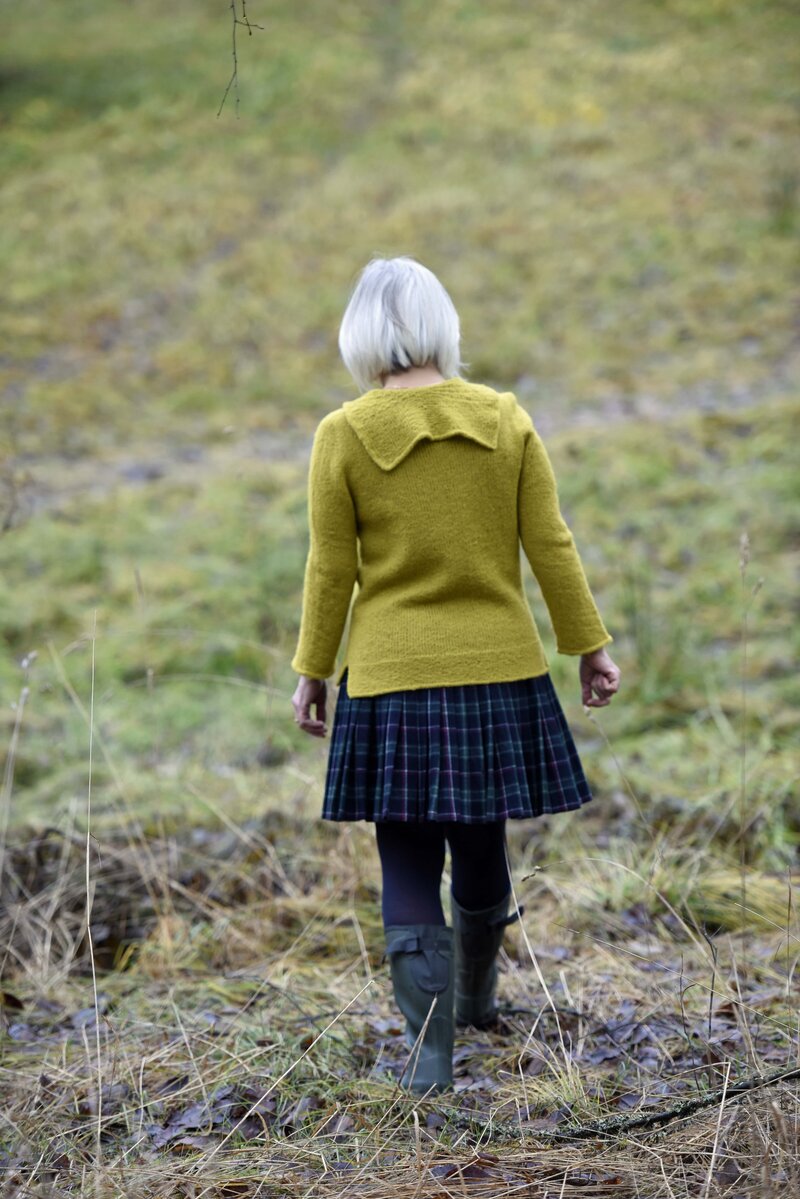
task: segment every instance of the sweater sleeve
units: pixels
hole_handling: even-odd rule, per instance
[[[323,419],[316,432],[310,458],[308,491],[309,550],[305,570],[300,633],[296,651],[291,663],[292,669],[310,678],[325,679],[334,673],[336,655],[341,640],[358,571],[357,529],[354,502],[347,483],[340,437],[331,415]]]
[[[518,494],[518,514],[520,538],[527,558],[543,594],[555,633],[559,653],[575,655],[588,653],[600,648],[612,640],[603,623],[591,594],[572,535],[561,514],[555,478],[547,452],[527,413],[520,407],[525,423],[525,445]]]

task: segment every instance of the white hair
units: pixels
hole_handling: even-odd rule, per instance
[[[459,317],[449,295],[434,273],[409,256],[389,259],[376,258],[370,261],[361,273],[343,317],[339,334],[339,347],[344,363],[360,388],[366,391],[385,376],[417,366],[434,365],[445,378],[456,377],[461,369]]]

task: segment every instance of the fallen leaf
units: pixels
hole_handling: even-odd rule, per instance
[[[726,1156],[720,1163],[714,1173],[714,1180],[721,1185],[730,1185],[736,1182],[742,1174],[742,1171],[735,1159]]]
[[[120,1082],[111,1084],[105,1084],[101,1089],[101,1109],[104,1117],[120,1112],[132,1093],[127,1083]],[[98,1109],[96,1088],[92,1088],[78,1104],[80,1114],[93,1116],[97,1114]]]
[[[78,1029],[87,1028],[95,1024],[96,1016],[95,1007],[81,1009],[72,1013],[69,1018],[73,1028]]]
[[[35,1033],[31,1026],[23,1022],[16,1022],[9,1025],[7,1029],[7,1034],[11,1040],[19,1042],[28,1042],[35,1039]]]
[[[563,1122],[571,1116],[571,1110],[568,1106],[557,1109],[545,1116],[538,1117],[525,1121],[525,1125],[526,1129],[534,1130],[539,1129],[548,1129]]]
[[[376,1019],[368,1021],[368,1027],[379,1034],[386,1035],[400,1035],[403,1031],[402,1023],[396,1019]]]
[[[237,1131],[237,1135],[247,1141],[255,1140],[262,1136],[266,1136],[269,1132],[269,1122],[259,1115],[254,1114],[245,1118],[238,1124]]]
[[[491,1172],[477,1161],[464,1164],[453,1163],[431,1167],[431,1174],[438,1179],[476,1180],[485,1179],[491,1177]]]
[[[215,1143],[215,1138],[208,1135],[188,1135],[169,1143],[170,1152],[185,1153],[198,1150],[207,1149]]]
[[[339,1141],[344,1139],[344,1134],[351,1131],[355,1127],[355,1123],[354,1119],[345,1113],[338,1114],[334,1113],[317,1131],[317,1135],[331,1136],[334,1141]]]
[[[313,1111],[317,1111],[325,1107],[323,1100],[317,1095],[313,1093],[302,1097],[281,1119],[280,1123],[283,1128],[296,1127],[301,1123],[304,1116]]]
[[[543,1056],[537,1055],[530,1058],[524,1069],[524,1073],[528,1076],[533,1077],[537,1076],[543,1072],[548,1064],[546,1060]]]
[[[600,1046],[590,1051],[582,1053],[576,1060],[582,1061],[592,1065],[599,1065],[607,1061],[619,1061],[621,1055],[621,1051],[619,1047],[605,1046]]]
[[[157,1147],[175,1144],[178,1138],[185,1139],[182,1134],[195,1130],[207,1131],[224,1123],[232,1115],[232,1110],[240,1101],[232,1086],[225,1086],[218,1089],[209,1096],[208,1102],[198,1101],[172,1113],[165,1126],[159,1128],[152,1140]]]
[[[175,1093],[184,1089],[189,1084],[189,1076],[186,1074],[171,1077],[164,1081],[157,1089],[156,1094],[163,1096]]]

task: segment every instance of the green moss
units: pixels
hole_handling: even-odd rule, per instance
[[[2,366],[8,382],[22,382],[27,400],[16,434],[19,449],[86,451],[115,431],[179,441],[185,421],[210,434],[217,423],[283,422],[289,412],[319,415],[351,390],[336,356],[334,329],[355,269],[373,252],[415,252],[440,270],[458,302],[475,374],[511,386],[535,375],[540,391],[571,407],[640,393],[669,400],[712,378],[721,392],[761,387],[793,344],[794,262],[787,246],[796,190],[785,169],[795,145],[797,19],[784,5],[599,5],[443,5],[422,12],[411,2],[369,12],[355,2],[338,5],[335,21],[321,4],[271,6],[265,30],[241,41],[241,108],[215,116],[229,70],[227,17],[214,5],[179,5],[168,15],[148,0],[110,14],[87,6],[69,11],[47,0],[36,39],[22,24],[5,41],[0,247],[7,304],[0,329],[12,351]]]
[[[95,701],[104,754],[97,758],[96,801],[112,821],[124,794],[143,818],[183,819],[200,794],[249,812],[276,791],[286,803],[318,785],[325,751],[295,732],[288,703],[307,541],[303,442],[268,439],[279,426],[309,435],[319,417],[353,393],[336,353],[336,326],[356,269],[373,253],[415,253],[440,273],[458,303],[472,377],[514,389],[542,427],[556,463],[562,500],[625,671],[624,697],[599,719],[647,802],[721,803],[735,783],[727,767],[741,733],[766,746],[757,787],[783,794],[799,696],[786,662],[800,648],[793,618],[798,480],[791,453],[798,397],[788,381],[795,348],[794,182],[786,170],[796,145],[798,19],[787,6],[683,0],[656,5],[469,3],[362,5],[271,5],[263,31],[240,39],[241,104],[215,116],[230,69],[228,14],[209,1],[163,8],[142,0],[111,10],[44,0],[35,31],[18,22],[2,46],[0,246],[5,302],[0,312],[2,440],[22,502],[0,545],[0,686],[6,706],[21,692],[24,655],[35,649],[16,785],[43,820],[85,789],[88,727],[62,676],[88,706],[95,614]],[[587,747],[598,738],[577,707],[573,662],[552,656],[554,676]],[[305,749],[297,774],[264,773],[252,763],[262,745],[274,754]],[[750,604],[746,722],[739,687],[744,607],[759,575],[765,580]],[[591,750],[588,764],[601,796],[620,787],[613,760]],[[776,854],[793,827],[785,814],[773,843],[759,833],[757,852]],[[746,528],[754,560],[741,581],[738,544]],[[529,581],[542,629],[547,618]]]

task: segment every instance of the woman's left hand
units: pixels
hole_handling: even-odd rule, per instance
[[[583,706],[588,707],[596,707],[607,706],[611,701],[612,696],[618,692],[620,684],[620,670],[605,649],[601,648],[591,653],[582,655],[579,670]]]
[[[327,686],[325,680],[313,679],[301,675],[291,702],[295,712],[295,721],[302,730],[314,736],[323,737],[327,734],[326,713]],[[310,713],[312,706],[316,708],[316,719],[312,718]]]

